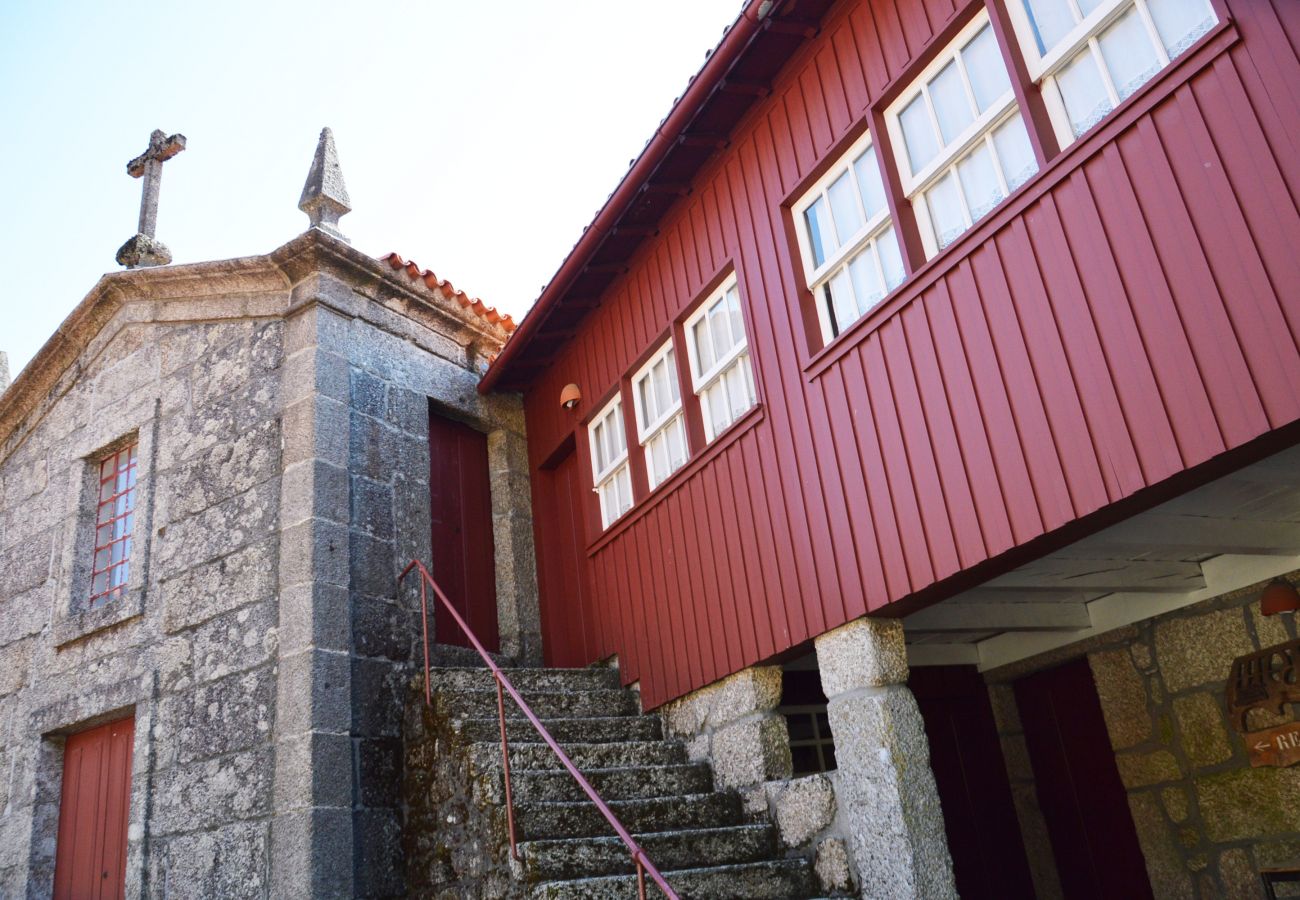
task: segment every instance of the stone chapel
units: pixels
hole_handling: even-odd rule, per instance
[[[124,823],[125,859],[96,858],[92,880],[124,883],[126,896],[210,897],[394,896],[403,893],[400,864],[401,712],[421,631],[417,608],[395,595],[396,575],[406,560],[430,557],[429,432],[431,414],[485,436],[493,509],[501,651],[523,659],[540,651],[520,405],[508,395],[484,397],[474,387],[514,322],[409,262],[371,258],[351,247],[336,225],[349,203],[329,131],[324,132],[303,198],[313,226],[264,256],[164,267],[150,225],[131,241],[155,256],[153,265],[105,274],[0,399],[0,897],[88,896],[86,884],[59,885],[55,857],[75,840],[59,810],[75,751],[114,776],[95,789],[81,784],[82,805]]]

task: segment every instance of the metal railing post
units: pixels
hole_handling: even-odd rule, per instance
[[[529,722],[614,830],[627,849],[635,865],[640,900],[645,900],[645,877],[647,873],[669,900],[681,900],[617,817],[577,768],[471,630],[445,594],[418,560],[412,560],[398,577],[399,586],[412,571],[418,571],[421,579],[421,606],[424,648],[426,704],[431,706],[431,678],[428,629],[427,590],[431,587],[435,596],[468,639],[493,675],[496,686],[498,713],[500,727],[506,804],[512,858],[522,861],[517,849],[504,696],[507,692]]]
[[[507,734],[507,724],[504,709],[503,686],[499,672],[495,677],[500,728],[504,781],[504,787],[508,826],[512,857],[517,861],[522,861],[517,849],[509,754],[509,750]]]

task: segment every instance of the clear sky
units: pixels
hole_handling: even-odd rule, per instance
[[[124,163],[144,150],[153,128],[187,135],[188,150],[164,165],[158,234],[179,263],[266,253],[304,230],[307,218],[295,208],[322,125],[332,127],[354,209],[341,226],[357,247],[376,256],[394,250],[515,316],[524,313],[741,8],[741,0],[563,0],[559,2],[407,0],[231,0],[137,4],[81,0],[1,0],[0,5],[0,173],[8,200],[0,224],[4,286],[0,299],[0,350],[8,351],[15,376],[104,272],[116,270],[115,251],[136,231],[141,181],[127,177]]]

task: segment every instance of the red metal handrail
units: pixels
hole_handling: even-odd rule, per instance
[[[493,674],[496,685],[502,751],[508,826],[512,858],[521,860],[517,847],[503,691],[508,692],[525,716],[625,844],[636,867],[639,899],[646,900],[645,877],[647,873],[669,900],[681,900],[639,845],[559,745],[483,646],[423,565],[414,558],[398,577],[399,585],[413,571],[419,571],[420,579],[426,705],[431,705],[430,654],[429,642],[427,588],[432,588],[436,596],[458,625]]]

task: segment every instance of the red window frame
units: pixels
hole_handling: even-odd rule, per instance
[[[138,472],[138,439],[103,456],[98,460],[94,550],[92,558],[89,605],[92,610],[119,598],[125,593],[129,580]]]

